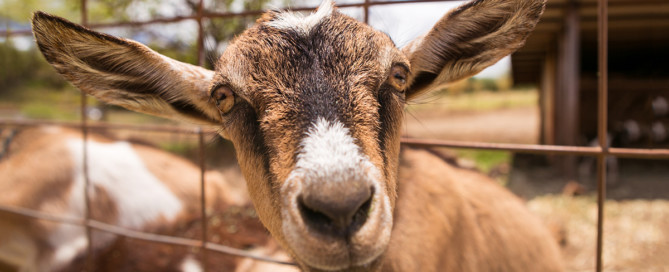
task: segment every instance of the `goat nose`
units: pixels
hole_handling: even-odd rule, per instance
[[[368,211],[371,205],[374,188],[363,182],[351,182],[344,184],[336,184],[339,186],[319,186],[318,184],[307,186],[298,199],[298,203],[304,222],[308,225],[322,232],[337,235],[345,235],[356,231],[366,221]]]

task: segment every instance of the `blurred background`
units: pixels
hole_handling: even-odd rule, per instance
[[[407,107],[404,135],[409,137],[496,143],[592,146],[597,145],[597,55],[596,0],[548,0],[547,10],[525,47],[474,77],[458,82],[423,97]],[[611,0],[609,8],[609,138],[611,146],[651,149],[669,147],[669,50],[669,3],[665,0]],[[529,207],[543,217],[561,241],[570,271],[593,271],[595,262],[596,230],[596,157],[517,154],[511,152],[461,149],[440,149],[443,153],[457,158],[458,164],[488,174],[528,201]],[[202,21],[203,37],[199,39],[199,26],[195,17],[199,9],[199,0],[89,0],[86,7],[88,23],[93,29],[138,41],[169,57],[210,68],[231,39],[256,21],[260,11],[270,8],[314,8],[321,1],[301,0],[203,1],[204,17]],[[626,159],[612,157],[607,159],[608,168],[606,218],[604,232],[604,266],[607,271],[669,271],[669,164],[667,160]],[[82,21],[81,0],[0,0],[0,120],[52,120],[77,122],[82,118],[80,93],[46,63],[33,42],[29,22],[32,12],[41,10],[78,22]],[[340,11],[387,33],[400,47],[428,30],[440,17],[464,1],[442,1],[372,5],[367,8],[353,5],[367,3],[361,0],[337,1]],[[108,131],[119,138],[140,140],[197,162],[198,153],[197,135],[157,132],[148,132]],[[220,171],[243,193],[244,184],[230,143],[213,134],[207,134],[205,158],[208,169]],[[89,96],[85,111],[91,123],[184,125],[102,104]]]

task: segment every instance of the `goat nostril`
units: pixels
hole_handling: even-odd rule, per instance
[[[368,199],[360,206],[353,216],[351,224],[349,226],[349,231],[352,233],[356,232],[359,228],[363,226],[367,219],[372,205],[374,193],[374,189],[373,186],[370,190],[370,195]]]
[[[356,232],[365,222],[372,204],[374,189],[373,187],[366,187],[359,190],[345,192],[347,194],[332,194],[322,190],[306,191],[298,197],[298,206],[301,215],[306,225],[321,232],[336,235],[345,235]]]
[[[321,227],[321,228],[332,224],[332,220],[325,214],[311,208],[305,204],[303,198],[300,196],[298,199],[298,205],[301,214],[305,221],[307,221],[313,226],[317,226]]]

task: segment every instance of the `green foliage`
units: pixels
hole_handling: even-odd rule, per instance
[[[27,23],[32,14],[36,10],[43,10],[49,12],[56,12],[67,18],[72,18],[77,14],[72,12],[65,12],[67,11],[61,3],[56,4],[54,1],[44,0],[4,0],[0,2],[0,17],[3,18],[18,22]]]
[[[43,58],[39,52],[35,49],[24,51],[19,50],[14,47],[10,39],[0,43],[0,96],[4,97],[11,96],[15,92],[15,88],[20,85],[37,86],[42,86],[60,90],[67,84]]]
[[[457,153],[458,157],[472,160],[479,169],[487,174],[491,169],[501,164],[509,164],[511,161],[511,153],[506,151],[477,150],[464,150],[458,150]]]
[[[186,142],[182,141],[176,142],[170,142],[172,141],[168,142],[160,143],[160,148],[167,151],[171,153],[177,154],[184,157],[187,157],[197,152],[198,145],[197,142]]]
[[[67,85],[60,89],[56,89],[41,82],[37,81],[32,81],[27,84],[15,86],[10,94],[0,100],[0,106],[7,109],[13,109],[22,116],[28,118],[45,119],[76,120],[80,118],[79,108],[80,102],[80,93],[74,91],[72,85]]]
[[[47,102],[37,101],[35,102],[31,102],[22,106],[21,110],[21,114],[27,118],[36,119],[43,119],[66,120],[74,120],[78,119],[78,114],[77,110],[72,108],[66,109],[57,107]]]
[[[490,91],[499,91],[500,87],[498,85],[496,80],[495,79],[487,78],[481,78],[483,79],[479,79],[480,85],[482,89]]]

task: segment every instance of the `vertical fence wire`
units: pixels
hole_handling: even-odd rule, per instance
[[[207,231],[208,221],[206,211],[206,197],[205,164],[205,159],[204,152],[205,154],[204,141],[204,133],[202,129],[198,127],[199,167],[200,165],[200,189],[201,199],[200,199],[202,222],[201,220],[202,228],[202,242],[201,253],[203,266],[202,267],[204,272],[208,271],[207,270],[208,249],[206,248],[207,244]]]
[[[206,203],[205,158],[204,154],[205,150],[204,145],[204,133],[202,128],[198,127],[197,131],[198,137],[198,150],[200,173],[200,192],[201,196],[200,200],[202,233],[201,238],[202,244],[200,249],[201,253],[202,271],[207,272],[208,270],[208,251],[206,247],[207,245],[207,231],[208,221],[206,211]],[[204,5],[203,0],[199,0],[197,8],[197,13],[196,18],[198,27],[197,46],[197,64],[203,67],[205,58],[204,47],[203,11]]]
[[[369,24],[369,8],[370,0],[364,0],[363,9],[364,15],[363,19],[364,23]]]
[[[607,129],[608,115],[608,0],[598,0],[598,66],[599,70],[598,87],[598,137],[599,143],[602,153],[598,154],[597,161],[598,176],[597,185],[598,192],[597,199],[598,208],[597,213],[597,234],[596,271],[601,272],[603,269],[603,233],[606,192],[607,168],[606,161],[608,149]]]
[[[88,130],[87,125],[88,121],[87,110],[87,98],[85,93],[81,92],[80,98],[81,102],[81,117],[82,147],[82,172],[84,184],[83,192],[84,200],[85,231],[87,240],[87,254],[85,262],[85,271],[95,271],[95,266],[93,258],[93,240],[92,229],[90,225],[92,217],[91,206],[91,201],[89,193],[90,184],[88,166]],[[81,5],[80,9],[81,23],[84,27],[88,25],[88,19],[87,0],[81,0],[80,5]]]
[[[201,0],[198,2],[196,18],[198,27],[197,46],[197,63],[200,67],[204,65],[205,56],[204,51],[204,36],[203,21],[204,7],[203,0]]]

